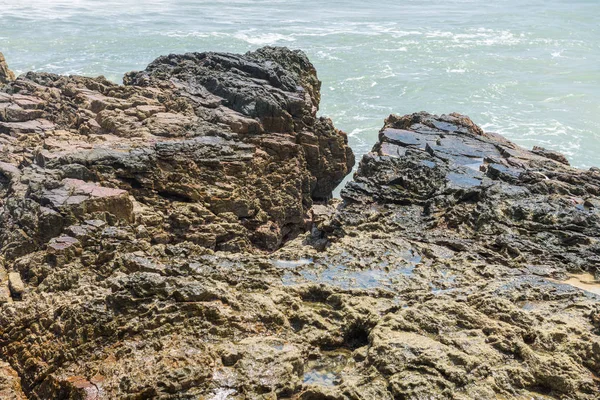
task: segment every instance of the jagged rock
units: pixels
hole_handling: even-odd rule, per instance
[[[28,398],[25,395],[22,390],[20,380],[17,372],[12,369],[8,363],[0,362],[0,398],[7,400],[24,400]]]
[[[360,208],[367,204],[397,204],[411,224],[404,228],[422,236],[422,226],[428,226],[427,236],[445,237],[431,240],[460,243],[465,243],[464,249],[473,249],[469,242],[481,247],[480,251],[492,254],[499,261],[508,265],[518,262],[550,266],[566,271],[590,270],[593,274],[600,265],[597,244],[600,237],[600,210],[592,205],[599,196],[600,177],[597,173],[569,168],[562,158],[537,150],[529,152],[492,133],[484,133],[467,118],[456,114],[439,117],[421,113],[402,117],[390,116],[380,134],[380,141],[363,160],[354,181],[341,194],[351,205],[347,208],[353,220],[357,214],[353,210],[355,204]]]
[[[567,158],[562,154],[558,152],[549,150],[546,149],[538,146],[534,146],[532,150],[533,153],[552,159],[566,165],[570,165],[570,164]]]
[[[198,53],[161,57],[142,72],[127,74],[123,86],[96,79],[29,72],[0,92],[2,118],[33,120],[2,122],[0,138],[0,398],[50,399],[54,398],[275,399],[596,399],[600,388],[600,314],[599,257],[600,170],[579,171],[568,166],[560,156],[544,150],[526,151],[496,134],[487,133],[460,114],[436,116],[425,113],[388,117],[373,151],[363,157],[354,179],[342,192],[343,200],[324,201],[354,161],[344,136],[328,120],[316,118],[320,87],[313,67],[302,53],[268,47],[245,55]],[[8,286],[21,288],[2,297]],[[29,123],[36,128],[11,125]]]
[[[4,268],[0,266],[0,304],[7,303],[12,301],[12,299],[9,286],[8,274],[7,272]]]
[[[0,85],[4,85],[14,80],[15,80],[15,76],[13,72],[9,69],[4,56],[0,51]]]
[[[162,243],[193,242],[212,249],[235,251],[253,248],[274,250],[286,240],[306,230],[309,209],[313,201],[328,198],[335,187],[352,168],[354,161],[345,133],[335,129],[329,119],[317,118],[320,85],[314,69],[304,54],[279,48],[265,48],[245,55],[214,53],[193,53],[159,58],[144,71],[125,75],[126,86],[115,85],[102,78],[65,77],[42,73],[27,73],[15,81],[0,99],[0,132],[14,137],[30,134],[28,160],[18,172],[24,175],[26,198],[63,215],[70,214],[69,225],[89,214],[102,211],[117,218],[132,218],[129,196],[141,204],[152,205],[152,216],[143,213],[134,217],[155,220],[147,234]],[[59,228],[50,235],[32,231],[35,224],[22,223],[24,235],[3,240],[13,247],[26,240],[28,248],[61,233]],[[30,203],[31,213],[41,219],[37,204]],[[107,188],[83,194],[92,184]],[[23,160],[2,160],[14,167]],[[16,153],[16,146],[8,146],[7,151]]]

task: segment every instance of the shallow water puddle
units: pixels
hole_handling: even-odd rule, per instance
[[[369,268],[361,269],[346,267],[341,260],[334,260],[330,263],[320,262],[313,263],[312,260],[285,261],[277,260],[273,265],[287,270],[281,279],[284,286],[296,285],[305,282],[322,283],[346,289],[371,289],[392,287],[399,278],[412,276],[416,265],[421,262],[421,256],[411,251],[395,260],[386,260],[375,263]]]
[[[300,273],[306,280],[314,282],[320,282],[329,284],[347,289],[355,288],[362,289],[372,289],[385,286],[387,284],[391,283],[390,280],[401,275],[411,275],[414,269],[414,265],[409,265],[404,268],[397,268],[388,271],[384,269],[371,269],[351,271],[340,265],[338,266],[328,267],[319,274],[311,271],[303,271]]]
[[[526,301],[520,301],[516,303],[517,306],[526,311],[532,311],[540,307],[544,303],[540,302],[532,301],[528,301],[524,300]]]
[[[313,263],[313,260],[310,258],[302,258],[298,260],[286,260],[280,259],[272,261],[272,263],[275,267],[287,269],[297,268],[298,267],[308,265]]]
[[[341,373],[348,363],[351,353],[346,350],[335,350],[337,351],[323,352],[322,357],[315,360],[312,360],[307,363],[303,379],[304,384],[310,385],[335,386],[340,383]]]
[[[473,158],[473,163],[465,164],[463,165],[466,167],[476,171],[480,171],[481,166],[484,165],[484,159],[482,158]]]
[[[594,276],[589,273],[584,273],[582,274],[578,274],[570,275],[570,278],[565,281],[554,281],[556,282],[569,285],[600,296],[600,282],[595,280]]]

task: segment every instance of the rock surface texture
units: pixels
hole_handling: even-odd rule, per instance
[[[3,85],[8,83],[14,80],[15,76],[13,72],[9,69],[4,56],[1,52],[0,54],[0,85]]]
[[[230,54],[198,53],[158,58],[144,72],[127,74],[124,87],[99,78],[67,77],[43,73],[28,73],[10,84],[0,95],[0,132],[5,134],[0,150],[4,156],[0,166],[11,200],[0,219],[6,229],[0,236],[0,241],[9,257],[16,257],[46,244],[49,239],[86,216],[109,213],[116,219],[134,224],[154,243],[172,244],[186,242],[214,250],[238,251],[256,248],[273,251],[285,240],[306,230],[307,214],[313,200],[328,199],[335,187],[352,168],[354,159],[345,134],[335,129],[330,120],[316,117],[320,85],[313,67],[303,53],[273,48],[266,48],[242,56]]]
[[[342,199],[325,202],[355,162],[344,135],[329,120],[317,117],[320,81],[305,54],[280,48],[265,48],[245,55],[198,53],[160,57],[144,71],[126,74],[123,87],[102,79],[28,73],[7,84],[0,92],[0,398],[5,399],[521,399],[597,399],[600,392],[600,212],[600,170],[581,171],[570,167],[562,155],[538,147],[529,152],[494,134],[484,132],[466,116],[418,114],[388,117],[372,152],[364,156],[353,179],[342,192]]]

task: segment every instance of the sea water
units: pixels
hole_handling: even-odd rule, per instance
[[[0,0],[0,48],[14,72],[38,71],[95,76],[101,74],[118,83],[126,71],[142,69],[158,55],[206,50],[244,52],[266,45],[286,46],[304,50],[315,65],[323,83],[321,113],[332,118],[336,126],[348,132],[351,146],[359,157],[370,150],[386,117],[392,113],[404,114],[423,110],[435,113],[459,112],[468,115],[486,130],[498,132],[527,148],[537,145],[563,152],[575,166],[586,168],[600,163],[600,0],[386,0],[382,1],[266,0],[143,0],[70,0]]]

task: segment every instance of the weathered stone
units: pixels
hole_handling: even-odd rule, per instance
[[[9,286],[11,293],[15,296],[19,296],[23,294],[25,290],[25,286],[21,278],[21,276],[19,272],[9,272],[8,276],[8,280]]]
[[[100,78],[66,77],[41,73],[27,73],[1,90],[0,103],[41,112],[19,114],[36,123],[46,117],[55,127],[24,134],[8,128],[0,138],[0,290],[9,288],[8,265],[24,288],[0,305],[0,398],[56,399],[169,398],[295,399],[597,399],[600,365],[600,256],[600,175],[597,170],[579,171],[538,150],[530,152],[476,126],[469,118],[458,114],[436,116],[425,113],[388,117],[373,151],[363,157],[354,179],[342,192],[343,199],[323,202],[351,167],[353,157],[344,137],[327,119],[316,118],[320,86],[313,67],[302,53],[267,47],[245,55],[198,53],[161,57],[142,72],[128,74],[122,87]]]
[[[73,212],[81,216],[93,214],[95,212],[106,212],[119,218],[128,221],[132,219],[133,206],[128,194],[125,190],[104,187],[91,183],[87,183],[81,180],[68,178],[62,181],[60,187],[51,190],[45,191],[42,197],[42,202],[47,203],[57,210]]]
[[[9,286],[8,287],[8,282],[3,282],[5,283],[0,284],[0,304],[2,304],[7,303],[12,301],[12,298]]]
[[[0,85],[4,85],[12,81],[14,81],[15,77],[14,73],[9,69],[4,56],[1,52],[0,54]]]
[[[157,221],[146,234],[163,243],[191,241],[209,248],[236,251],[251,248],[274,250],[285,240],[306,230],[306,220],[312,201],[326,199],[353,166],[354,158],[344,133],[335,129],[329,120],[317,117],[320,85],[313,67],[303,53],[280,48],[265,48],[243,56],[217,53],[193,53],[158,58],[144,72],[130,73],[125,78],[126,86],[115,85],[102,78],[64,77],[42,73],[27,73],[14,82],[9,96],[2,99],[4,118],[0,118],[0,132],[15,136],[29,133],[36,148],[34,153],[35,167],[25,163],[20,171],[26,175],[23,191],[42,206],[70,215],[67,224],[72,224],[89,214],[108,213],[119,219],[130,219],[127,196],[138,203],[151,204],[154,211],[143,212],[138,217]],[[26,231],[28,237],[46,241],[58,233]],[[88,193],[89,185],[107,188]],[[127,191],[123,196],[114,195],[113,189]]]
[[[16,371],[10,367],[10,365],[4,362],[0,361],[0,397],[4,400],[26,400],[27,398],[22,389],[20,379]]]
[[[538,146],[534,146],[532,152],[539,155],[552,159],[566,165],[570,165],[570,164],[567,158],[562,154],[558,152],[549,150],[546,149]]]

